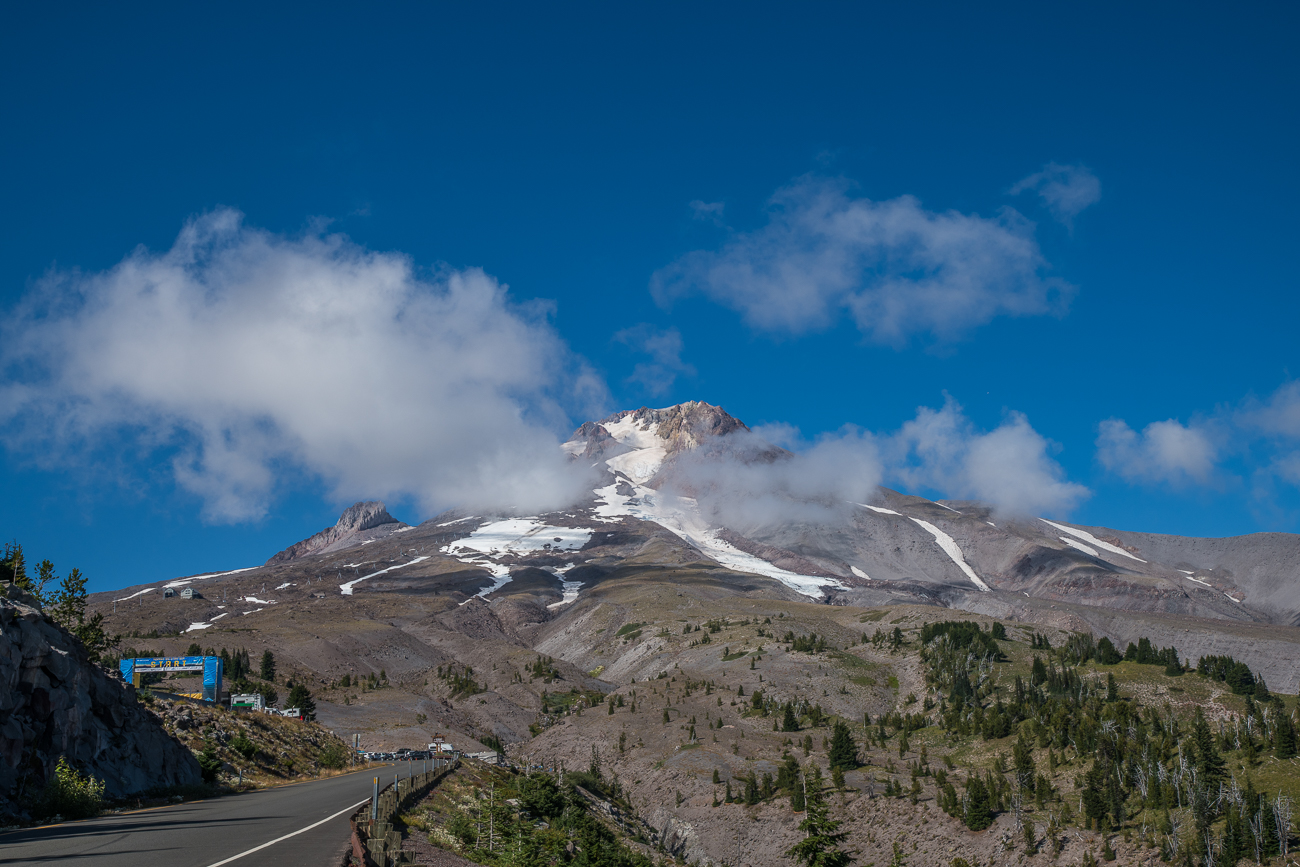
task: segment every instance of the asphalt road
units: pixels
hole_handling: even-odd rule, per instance
[[[395,768],[381,767],[344,776],[167,807],[0,834],[0,865],[91,865],[109,867],[212,867],[228,864],[240,867],[270,864],[286,867],[334,867],[339,863],[349,836],[348,816],[371,795],[372,777],[380,776],[381,786],[392,781]]]

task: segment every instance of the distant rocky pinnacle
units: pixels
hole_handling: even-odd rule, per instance
[[[407,526],[390,515],[387,511],[384,503],[379,501],[366,501],[357,503],[344,511],[334,526],[325,529],[307,539],[297,543],[271,557],[265,565],[285,563],[306,556],[341,547],[347,547],[349,542],[359,543],[362,539],[385,535],[389,532]],[[388,532],[368,533],[377,529]]]

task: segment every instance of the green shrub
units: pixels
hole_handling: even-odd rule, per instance
[[[65,819],[78,819],[96,816],[102,811],[104,782],[91,777],[82,775],[70,765],[65,757],[59,757],[54,777],[49,780],[37,801],[35,813],[43,817],[61,816]]]
[[[462,846],[469,846],[477,841],[476,827],[474,822],[463,813],[458,812],[450,818],[445,827],[447,833],[460,842]]]
[[[258,750],[257,744],[241,733],[235,737],[229,742],[229,746],[236,752],[248,760],[252,759]]]
[[[346,766],[349,757],[347,749],[338,744],[331,744],[322,752],[319,761],[323,767],[331,769],[340,769]]]
[[[216,781],[217,774],[221,767],[222,761],[217,755],[214,747],[209,744],[197,758],[201,770],[202,778],[205,782],[211,783]]]

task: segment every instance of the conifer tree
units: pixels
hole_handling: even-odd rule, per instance
[[[267,649],[262,656],[260,666],[260,679],[267,681],[274,681],[276,670],[276,665],[274,656],[271,650]]]
[[[993,821],[991,798],[990,793],[982,778],[978,775],[972,775],[966,789],[965,822],[969,829],[977,831],[989,827]]]
[[[1208,789],[1217,790],[1218,784],[1224,777],[1225,764],[1215,745],[1214,737],[1200,707],[1198,705],[1193,723],[1192,740],[1196,755],[1196,766],[1200,782]]]
[[[843,721],[837,721],[834,726],[829,751],[829,762],[832,770],[850,770],[858,767],[856,746],[848,727]]]
[[[1274,725],[1274,746],[1275,754],[1278,759],[1287,759],[1295,757],[1297,753],[1297,740],[1295,727],[1290,718],[1283,714],[1279,714]]]
[[[798,828],[806,834],[805,838],[788,850],[786,855],[805,867],[846,867],[856,859],[840,848],[849,835],[839,831],[840,822],[830,818],[829,809],[817,788],[810,786],[806,801],[807,815]]]
[[[799,723],[794,711],[792,702],[787,702],[784,709],[784,714],[782,722],[782,731],[787,732],[795,732],[799,730]]]
[[[1035,788],[1035,767],[1030,746],[1026,741],[1022,730],[1021,735],[1013,746],[1013,767],[1019,787],[1025,791],[1033,792]]]
[[[287,700],[287,706],[291,708],[298,708],[302,717],[307,720],[315,720],[316,707],[310,692],[305,685],[298,683],[293,685]]]

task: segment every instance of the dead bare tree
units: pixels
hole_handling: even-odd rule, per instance
[[[1289,853],[1289,840],[1291,828],[1292,802],[1290,798],[1279,793],[1272,805],[1278,837],[1280,854],[1285,858]]]

